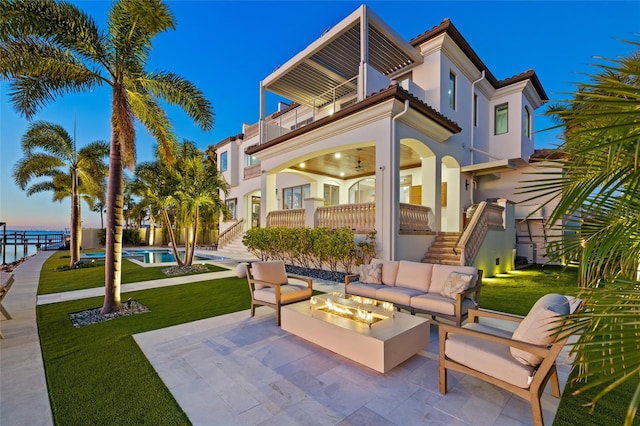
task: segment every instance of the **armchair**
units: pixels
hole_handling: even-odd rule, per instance
[[[256,305],[262,305],[271,307],[276,310],[276,324],[280,327],[280,306],[309,299],[312,294],[312,279],[310,278],[287,274],[283,260],[277,261],[270,261],[254,262],[246,266],[247,276],[251,297],[251,317],[255,316],[255,309]]]
[[[560,397],[560,389],[556,367],[556,359],[569,337],[567,333],[559,334],[556,328],[561,324],[561,316],[574,312],[582,305],[580,300],[556,294],[547,294],[539,299],[525,318],[499,312],[469,309],[469,322],[462,327],[444,324],[439,324],[439,389],[442,394],[447,393],[447,370],[454,370],[480,379],[502,388],[530,402],[534,425],[544,425],[540,398],[548,381],[551,380],[551,391],[553,396]],[[479,323],[481,317],[518,323],[516,330],[512,333],[503,329]]]

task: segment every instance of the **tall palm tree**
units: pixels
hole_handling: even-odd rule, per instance
[[[120,309],[120,294],[123,216],[123,167],[135,168],[135,135],[134,120],[138,119],[157,142],[162,158],[169,162],[173,161],[176,139],[169,119],[159,102],[164,102],[180,107],[204,130],[212,129],[214,117],[211,104],[196,86],[174,73],[166,71],[150,72],[145,69],[152,47],[152,39],[158,34],[175,28],[174,18],[167,5],[160,0],[115,0],[108,14],[107,31],[101,31],[91,17],[69,2],[50,0],[0,0],[0,77],[10,80],[10,98],[15,108],[29,119],[44,105],[59,95],[70,92],[84,92],[106,83],[111,89],[111,132],[106,224],[105,296],[102,312],[107,313]]]
[[[71,197],[70,234],[70,267],[74,265],[80,258],[81,213],[80,198],[82,197],[92,209],[95,199],[103,198],[103,182],[106,175],[106,166],[103,161],[109,152],[108,143],[101,141],[93,142],[78,150],[76,146],[76,142],[62,126],[44,121],[37,121],[31,125],[21,139],[21,145],[24,157],[17,162],[13,170],[13,176],[17,185],[29,195],[44,191],[53,191],[53,201],[61,201],[67,197]]]
[[[612,389],[628,380],[637,378],[640,373],[640,281],[638,275],[640,260],[640,52],[628,57],[608,61],[598,66],[599,72],[591,75],[588,83],[579,84],[573,98],[548,108],[547,114],[555,118],[564,130],[562,143],[559,148],[562,158],[548,161],[562,173],[547,172],[545,178],[527,186],[527,191],[553,196],[558,202],[549,221],[559,221],[569,215],[579,219],[563,227],[574,237],[567,240],[563,246],[556,246],[549,254],[557,259],[566,256],[579,261],[582,295],[589,308],[572,320],[568,327],[581,330],[579,341],[574,347],[580,380],[588,380],[583,389],[602,387],[594,399],[594,403]],[[640,383],[630,401],[625,424],[632,425],[640,399]],[[630,42],[636,49],[640,48],[640,42]]]

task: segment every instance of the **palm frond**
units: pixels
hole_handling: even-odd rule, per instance
[[[151,74],[139,81],[141,85],[156,97],[181,108],[205,131],[212,130],[214,123],[214,114],[212,105],[204,96],[202,92],[194,84],[171,72],[161,72]]]
[[[67,49],[71,50],[84,57],[96,60],[104,56],[104,38],[101,34],[94,20],[87,14],[78,9],[75,5],[67,2],[58,2],[51,0],[32,0],[28,1],[6,1],[0,2],[0,42],[33,36],[49,41]]]

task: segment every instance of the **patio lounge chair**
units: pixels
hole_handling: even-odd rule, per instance
[[[283,261],[279,260],[277,261],[268,261],[254,262],[246,266],[248,282],[251,294],[251,316],[255,316],[255,305],[262,305],[271,307],[276,310],[276,324],[280,327],[280,306],[309,299],[312,294],[312,279],[288,274],[286,272],[285,266]]]
[[[559,334],[555,328],[561,324],[558,320],[560,316],[575,312],[582,305],[580,300],[556,294],[548,294],[538,299],[525,318],[499,312],[469,309],[469,322],[461,327],[444,324],[439,324],[439,389],[442,394],[447,393],[447,370],[454,370],[483,380],[530,401],[534,425],[543,425],[543,416],[540,398],[548,381],[551,380],[552,396],[561,397],[556,367],[556,359],[568,339],[568,334]],[[513,333],[478,322],[480,317],[515,322],[519,325]]]
[[[7,311],[2,304],[4,298],[9,291],[14,281],[14,274],[0,273],[0,313],[8,320],[12,319],[11,315]],[[3,334],[0,331],[0,338],[4,338]]]

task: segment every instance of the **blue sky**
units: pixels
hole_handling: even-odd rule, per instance
[[[177,29],[157,36],[148,69],[174,71],[197,85],[214,106],[216,115],[215,130],[206,133],[199,130],[180,110],[168,109],[179,138],[193,140],[202,148],[239,133],[243,122],[255,123],[259,114],[259,82],[280,65],[310,44],[326,30],[355,10],[362,2],[338,1],[168,1],[176,17]],[[639,40],[640,1],[603,2],[461,1],[372,1],[367,3],[376,14],[408,41],[439,23],[445,18],[449,18],[496,77],[502,80],[531,68],[535,70],[552,102],[567,98],[575,83],[585,81],[584,74],[595,72],[596,56],[611,58],[630,55],[634,48],[621,40]],[[30,123],[14,111],[8,100],[6,82],[0,82],[0,220],[13,229],[63,229],[69,227],[69,200],[53,203],[49,192],[28,197],[13,183],[12,172],[14,164],[22,157],[19,142]],[[75,115],[77,122],[77,140],[80,147],[93,140],[109,140],[109,89],[104,87],[93,92],[62,96],[41,110],[35,119],[56,122],[72,133]],[[103,27],[110,1],[74,1]],[[154,141],[139,127],[136,144],[138,162],[151,159]],[[550,147],[557,143],[557,132],[542,132],[535,135],[537,148]],[[83,204],[83,227],[100,227],[100,218]],[[536,130],[552,125],[546,118],[538,117],[544,107],[536,113]],[[270,112],[276,106],[267,104]]]

